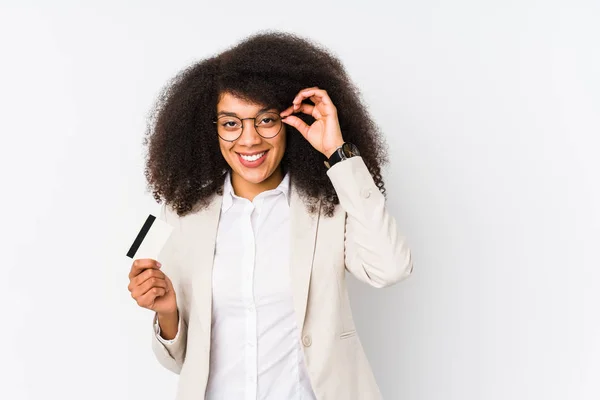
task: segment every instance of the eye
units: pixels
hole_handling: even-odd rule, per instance
[[[276,114],[270,113],[268,114],[259,116],[257,119],[257,125],[266,126],[274,126],[278,121],[278,117]]]
[[[221,124],[222,127],[228,129],[234,129],[238,127],[239,126],[239,122],[232,120],[227,121],[226,119],[226,121],[222,121]]]

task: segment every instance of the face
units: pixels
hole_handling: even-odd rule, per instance
[[[231,143],[218,137],[221,153],[232,170],[232,184],[237,195],[244,196],[244,192],[256,194],[277,187],[283,178],[280,163],[284,155],[286,143],[286,135],[285,126],[281,126],[281,131],[273,138],[267,139],[259,135],[255,126],[262,121],[242,120],[243,129],[240,137]],[[241,119],[248,118],[253,118],[265,111],[273,111],[278,115],[280,110],[272,109],[265,110],[263,106],[240,99],[228,93],[223,93],[217,105],[217,118],[227,115],[233,115]]]

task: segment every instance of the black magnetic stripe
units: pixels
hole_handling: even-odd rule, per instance
[[[133,259],[137,251],[148,233],[156,218],[156,217],[150,214],[146,220],[144,224],[128,252],[127,256]]]

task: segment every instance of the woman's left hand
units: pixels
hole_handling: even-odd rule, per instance
[[[283,122],[292,126],[298,130],[315,149],[323,154],[328,158],[332,155],[334,151],[344,143],[337,114],[337,110],[326,91],[317,87],[302,89],[296,96],[293,101],[293,105],[289,107],[280,113]],[[291,114],[300,112],[310,115],[316,119],[310,126],[301,119]],[[301,102],[308,98],[313,102],[315,106]]]

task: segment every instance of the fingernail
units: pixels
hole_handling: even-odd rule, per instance
[[[159,262],[157,262],[157,266],[160,267],[163,265]]]

